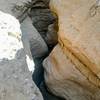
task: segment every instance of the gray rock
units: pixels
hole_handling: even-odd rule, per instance
[[[23,3],[23,2],[32,1],[30,0],[22,0],[24,1],[20,0],[0,0],[0,10],[1,10],[6,13],[8,13],[12,15],[17,16],[16,14],[12,12],[12,9],[15,4],[20,5],[24,4]]]
[[[43,100],[42,96],[39,90],[33,82],[31,78],[31,73],[29,73],[27,66],[26,57],[26,53],[31,56],[29,47],[28,50],[26,47],[26,51],[28,51],[25,53],[23,49],[23,47],[21,39],[21,34],[20,25],[17,19],[9,14],[5,13],[0,11],[0,48],[1,46],[0,51],[0,100],[31,100],[34,96],[34,100]],[[8,20],[5,20],[6,19]]]
[[[51,23],[48,27],[48,30],[46,34],[45,40],[48,46],[51,47],[55,46],[58,42],[58,38],[57,31],[58,31],[57,26],[54,22],[52,25]]]
[[[0,100],[32,100],[33,96],[34,98],[34,100],[43,100],[42,96],[39,90],[34,83],[31,78],[31,74],[28,70],[27,65],[25,61],[25,57],[24,57],[20,59],[16,59],[7,61],[0,62]],[[20,71],[21,69],[21,73]]]
[[[55,17],[54,19],[53,15],[49,9],[42,9],[40,8],[36,9],[38,8],[33,8],[30,13],[30,16],[32,20],[32,22],[35,27],[43,38],[44,39],[46,35],[46,33],[48,30],[48,25],[52,24],[55,20]]]
[[[38,32],[32,24],[32,23],[29,17],[27,17],[23,22],[21,25],[22,33],[22,38],[24,47],[26,47],[26,49],[30,48],[31,49],[32,53],[32,56],[35,57],[41,57],[45,55],[48,51],[47,45],[46,44]],[[26,51],[29,55],[29,52],[27,50]],[[29,46],[30,44],[30,47]]]
[[[49,48],[50,49],[51,49],[55,46],[58,41],[57,31],[59,30],[55,30],[58,28],[56,27],[55,29],[55,26],[57,26],[57,16],[53,13],[50,11],[49,6],[49,0],[36,0],[32,0],[32,2],[34,1],[35,3],[31,8],[29,14],[29,15],[32,20],[32,22],[35,27],[38,31],[44,40],[47,44]]]

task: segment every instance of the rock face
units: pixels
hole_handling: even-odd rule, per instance
[[[11,14],[4,13],[0,11],[0,42],[1,40],[0,45],[1,49],[0,50],[0,60],[3,61],[1,60],[5,59],[9,60],[16,59],[17,53],[19,51],[24,48],[25,48],[26,56],[26,60],[28,67],[30,71],[34,71],[34,64],[30,49],[30,45],[28,44],[29,47],[27,49],[25,45],[23,48],[23,44],[21,39],[22,35],[19,22],[16,18],[10,15]]]
[[[32,24],[32,22],[30,18],[28,16],[23,22],[21,25],[22,34],[22,38],[23,44],[26,49],[30,49],[32,53],[32,55],[34,58],[41,57],[42,57],[48,53],[48,48],[46,44],[39,33],[36,29]],[[27,53],[29,54],[28,51]],[[28,47],[29,46],[31,47]]]
[[[68,57],[69,56],[66,56],[64,52],[63,51],[63,50],[60,45],[57,45],[49,56],[50,57],[46,58],[43,65],[44,65],[45,73],[44,72],[45,80],[45,81],[47,85],[49,90],[53,93],[58,96],[60,96],[66,99],[67,100],[93,100],[91,99],[95,100],[99,100],[100,98],[100,96],[98,94],[100,93],[100,89],[90,82],[82,73],[83,72],[80,72]],[[87,71],[86,74],[88,71],[87,69]],[[90,77],[92,78],[91,75]],[[95,79],[94,80],[95,82]]]
[[[68,0],[70,1],[62,0],[51,0],[50,3],[51,10],[57,14],[58,16],[58,24],[59,28],[58,35],[58,39],[59,43],[58,44],[47,58],[45,59],[44,64],[45,72],[44,77],[45,75],[45,81],[50,91],[56,95],[60,96],[66,99],[67,100],[100,100],[100,96],[98,95],[100,92],[100,42],[100,22],[99,24],[100,16],[100,7],[99,2],[98,2],[94,0],[77,0],[79,1],[73,0]]]
[[[23,48],[23,45],[21,39],[21,34],[20,25],[17,19],[8,14],[4,13],[0,11],[0,48],[1,46],[0,53],[0,60],[6,59],[11,60],[15,58],[16,54],[18,51],[19,50]]]
[[[33,100],[31,99],[38,100],[43,100],[42,96],[40,92],[33,82],[32,81],[31,77],[31,73],[28,72],[33,71],[34,69],[34,64],[31,53],[30,48],[31,47],[26,48],[26,45],[24,48],[23,45],[21,38],[22,35],[19,22],[16,18],[11,15],[0,11],[0,100]],[[27,70],[29,68],[29,71]]]
[[[28,46],[30,42],[30,44],[31,50],[33,58],[34,58],[35,68],[34,72],[32,76],[33,80],[35,83],[39,88],[42,94],[43,94],[44,100],[60,100],[62,99],[55,96],[48,92],[44,83],[44,79],[43,75],[44,71],[42,64],[42,63],[44,59],[55,45],[56,45],[58,41],[57,32],[57,27],[56,22],[55,22],[57,18],[53,16],[53,14],[50,10],[48,4],[49,6],[49,0],[31,0],[31,1],[28,5],[28,2],[26,2],[29,8],[27,12],[24,10],[28,8],[24,6],[26,5],[21,4],[26,8],[21,11],[19,10],[16,12],[17,9],[13,9],[14,13],[19,20],[19,21],[23,23],[21,24],[22,34],[22,39],[24,44],[23,44],[26,48],[30,48]],[[15,8],[17,7],[19,9],[20,4],[19,6],[18,6],[13,7]],[[33,23],[33,27],[32,25],[31,23]],[[29,17],[26,16],[30,15],[29,16]],[[30,19],[31,17],[31,21]],[[35,25],[35,29],[34,27]],[[26,13],[23,13],[24,12]]]
[[[53,27],[57,26],[54,24],[57,19],[57,16],[53,16],[55,15],[50,11],[48,4],[49,6],[49,0],[32,0],[33,5],[32,6],[31,11],[30,9],[29,15],[32,20],[32,22],[35,27],[38,31],[46,43],[47,43],[48,47],[52,48],[53,47],[57,44],[58,40],[57,35],[57,30]]]

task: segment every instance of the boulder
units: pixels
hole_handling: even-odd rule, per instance
[[[56,26],[56,22],[52,24],[51,23],[48,27],[48,30],[45,37],[45,40],[49,48],[51,48],[55,46],[58,42],[58,37],[57,33],[58,29],[56,29],[57,25]]]
[[[49,90],[56,95],[60,96],[66,99],[67,100],[99,100],[100,96],[98,95],[100,92],[100,42],[100,22],[99,24],[100,16],[100,6],[98,1],[90,0],[83,0],[85,1],[80,0],[76,1],[77,0],[68,0],[70,1],[62,0],[51,0],[50,3],[50,7],[52,11],[58,15],[58,24],[59,28],[58,35],[58,44],[51,53],[44,61],[43,67],[44,65],[45,72],[44,77],[45,75],[45,81]]]

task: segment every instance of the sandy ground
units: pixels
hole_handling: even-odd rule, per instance
[[[17,58],[9,61],[7,60],[3,60],[5,61],[0,62],[0,100],[43,100],[42,97],[42,96],[38,89],[35,85],[33,81],[32,80],[32,73],[29,72],[27,66],[26,62],[25,61],[25,56],[24,51],[23,49],[19,51],[18,54]],[[11,10],[11,9],[13,6],[13,4],[21,4],[22,0],[0,0],[0,10],[4,12],[9,13],[13,15],[14,15]],[[27,0],[23,0],[23,2],[25,1]]]

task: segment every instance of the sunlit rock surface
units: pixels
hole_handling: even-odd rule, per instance
[[[36,5],[33,5],[31,10],[30,11],[29,15],[32,21],[33,26],[37,29],[39,33],[42,37],[46,43],[48,47],[48,48],[52,48],[56,45],[58,41],[56,40],[58,40],[57,37],[57,29],[55,29],[56,25],[55,23],[57,20],[57,16],[53,16],[55,15],[51,12],[53,11],[50,11],[48,4],[49,0],[33,0],[33,2],[36,2]]]
[[[35,100],[41,100],[43,99],[41,94],[40,93],[40,92],[33,82],[31,78],[31,73],[28,72],[30,71],[34,71],[34,62],[31,55],[30,48],[31,47],[25,48],[27,47],[23,47],[23,44],[21,38],[22,34],[21,32],[20,25],[17,19],[11,15],[0,11],[0,100]],[[27,50],[27,54],[26,52]]]
[[[58,36],[59,45],[55,47],[55,48],[47,58],[44,62],[45,74],[45,80],[48,87],[50,91],[54,93],[56,95],[63,97],[67,100],[99,100],[100,98],[99,94],[100,92],[100,42],[100,22],[99,24],[100,16],[100,10],[99,1],[93,0],[51,0],[50,3],[51,10],[57,14],[58,16],[58,23],[59,27]]]
[[[59,30],[58,35],[59,33],[59,39],[60,43],[62,44],[74,54],[76,58],[77,58],[89,68],[92,72],[98,76],[99,76],[100,68],[100,22],[99,24],[100,16],[100,7],[96,2],[96,0],[83,0],[85,1],[79,0],[78,1],[72,0],[69,1],[63,0],[63,3],[61,0],[55,1],[57,0],[51,0],[51,9],[55,9],[53,10],[58,14],[59,18]],[[61,43],[62,40],[63,43]],[[97,7],[96,9],[94,8]]]
[[[16,55],[18,51],[22,49],[23,47],[22,41],[21,38],[22,35],[19,22],[16,18],[8,14],[1,12],[0,13],[0,49],[1,47],[0,52],[0,60],[2,61],[4,59],[11,60],[15,58],[16,58],[17,55]],[[33,62],[30,50],[30,46],[29,49],[28,47],[26,51],[25,49],[25,53],[27,50],[28,52],[26,55],[26,59],[29,70],[30,71],[34,71],[34,62]]]
[[[16,54],[18,50],[22,49],[23,47],[21,40],[21,34],[20,25],[18,21],[19,20],[17,20],[13,17],[10,15],[4,13],[0,11],[0,49],[1,47],[0,52],[0,60],[4,59],[8,59],[9,60],[14,59]]]

